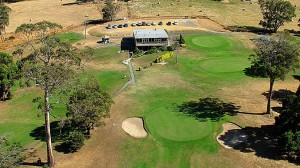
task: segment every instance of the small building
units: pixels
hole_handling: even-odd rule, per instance
[[[140,49],[145,49],[153,47],[169,46],[169,36],[165,29],[158,29],[154,28],[156,29],[134,29],[133,31],[134,43],[135,47],[142,48]]]

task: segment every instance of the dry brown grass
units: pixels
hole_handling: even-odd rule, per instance
[[[228,26],[236,25],[245,26],[258,26],[259,21],[262,17],[260,9],[257,3],[250,4],[249,2],[245,2],[235,1],[231,3],[224,3],[205,1],[194,1],[182,0],[177,2],[169,0],[162,1],[158,5],[157,1],[151,0],[149,1],[143,0],[136,2],[132,5],[132,11],[135,12],[135,15],[141,17],[157,16],[158,14],[161,16],[206,16],[215,21],[223,25]],[[287,23],[285,27],[284,25],[280,30],[289,29],[298,29],[297,21],[298,21],[300,15],[300,11],[296,9],[297,16],[294,22]],[[294,5],[299,5],[299,0],[290,0]]]
[[[88,19],[90,20],[95,19],[99,19],[103,16],[96,10],[95,6],[91,4],[71,5],[62,5],[65,4],[74,2],[74,0],[65,0],[61,1],[47,0],[34,0],[32,1],[27,1],[15,3],[7,4],[12,10],[10,17],[10,24],[7,28],[7,32],[13,32],[19,26],[23,23],[34,23],[45,20],[57,23],[66,26],[83,24],[84,21]],[[84,17],[88,14],[89,17]]]
[[[253,81],[245,81],[241,83],[235,87],[229,87],[221,88],[218,95],[227,101],[232,102],[241,107],[240,111],[243,112],[257,114],[262,114],[266,112],[267,98],[261,93],[267,92],[269,87],[268,80],[264,80],[258,79]],[[274,117],[270,117],[262,115],[238,114],[235,120],[241,125],[244,126],[259,127],[262,125],[274,124]],[[274,87],[274,91],[281,89],[285,89],[290,90],[295,92],[299,84],[298,80],[291,80],[287,81],[276,81]],[[272,101],[272,107],[281,106],[278,101]]]
[[[272,167],[281,168],[289,168],[298,167],[293,164],[282,160],[272,160],[264,158],[257,157],[254,153],[243,153],[239,151],[235,150],[230,150],[222,148],[221,148],[219,152],[218,153],[213,155],[205,153],[199,154],[194,154],[191,158],[191,168],[207,167],[205,166],[209,165],[212,167],[221,168],[225,167],[236,168],[268,168]]]

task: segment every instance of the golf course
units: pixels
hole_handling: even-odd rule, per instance
[[[138,140],[129,139],[123,146],[124,156],[124,162],[119,167],[193,167],[191,161],[191,157],[197,153],[204,153],[215,154],[219,151],[220,146],[215,139],[217,134],[221,132],[223,123],[232,121],[232,116],[227,115],[219,116],[212,112],[208,111],[191,111],[191,113],[200,113],[199,118],[192,114],[188,115],[180,111],[181,106],[187,102],[196,101],[201,98],[212,97],[216,97],[216,93],[220,87],[229,86],[234,86],[237,81],[250,79],[244,75],[243,70],[250,65],[247,57],[251,53],[250,49],[246,48],[237,40],[226,35],[210,33],[203,33],[199,34],[193,34],[184,36],[188,47],[180,50],[178,54],[179,60],[175,65],[176,55],[166,60],[167,64],[163,65],[156,65],[135,74],[144,73],[138,80],[137,85],[128,89],[128,96],[135,100],[138,105],[136,109],[131,115],[136,116],[143,117],[145,121],[146,129],[150,134],[146,139]],[[143,155],[136,155],[142,151]],[[149,81],[148,75],[152,76]],[[133,65],[136,61],[134,58]],[[147,55],[142,57],[149,57]]]

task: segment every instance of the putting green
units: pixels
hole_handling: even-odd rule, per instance
[[[154,134],[158,134],[160,136],[169,140],[178,141],[190,141],[200,139],[210,134],[212,130],[212,122],[209,121],[205,122],[200,122],[196,119],[192,117],[186,116],[185,114],[181,114],[177,112],[174,112],[169,109],[165,108],[161,107],[163,108],[158,108],[152,111],[146,119],[146,123],[150,132]]]
[[[246,59],[244,58],[226,57],[224,58],[215,58],[203,60],[199,64],[201,68],[202,69],[207,72],[214,73],[221,73],[236,72],[242,72],[249,63],[250,62]]]
[[[196,45],[203,48],[227,48],[231,46],[231,44],[227,39],[226,37],[222,36],[216,36],[206,35],[202,35],[204,36],[199,36],[192,39],[192,42]]]

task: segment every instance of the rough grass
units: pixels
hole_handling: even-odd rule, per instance
[[[194,153],[204,153],[217,154],[219,147],[215,139],[216,134],[221,131],[221,126],[223,122],[232,120],[228,115],[224,117],[218,122],[211,121],[208,114],[207,121],[200,122],[197,118],[191,117],[179,112],[178,105],[191,100],[196,100],[207,96],[211,98],[218,89],[219,85],[234,85],[235,82],[247,78],[243,73],[243,69],[249,66],[248,57],[250,50],[246,48],[238,41],[224,35],[202,33],[204,34],[190,35],[184,36],[189,49],[184,52],[179,52],[179,63],[175,65],[175,56],[168,59],[169,64],[159,67],[156,65],[140,72],[145,76],[150,73],[156,77],[155,81],[148,81],[158,85],[147,85],[148,87],[138,86],[139,82],[146,84],[147,78],[140,77],[136,91],[132,91],[131,98],[138,100],[139,106],[138,111],[131,112],[133,116],[142,116],[145,120],[147,131],[150,132],[150,136],[143,140],[128,140],[124,145],[125,158],[121,163],[121,167],[191,167],[190,159]],[[164,74],[168,74],[178,76],[168,80],[164,85],[158,84],[166,78]],[[143,157],[135,154],[142,148],[148,151],[143,153]],[[186,84],[179,84],[178,79],[185,80]],[[154,71],[155,68],[160,68],[159,72]],[[206,43],[207,40],[214,41]]]

